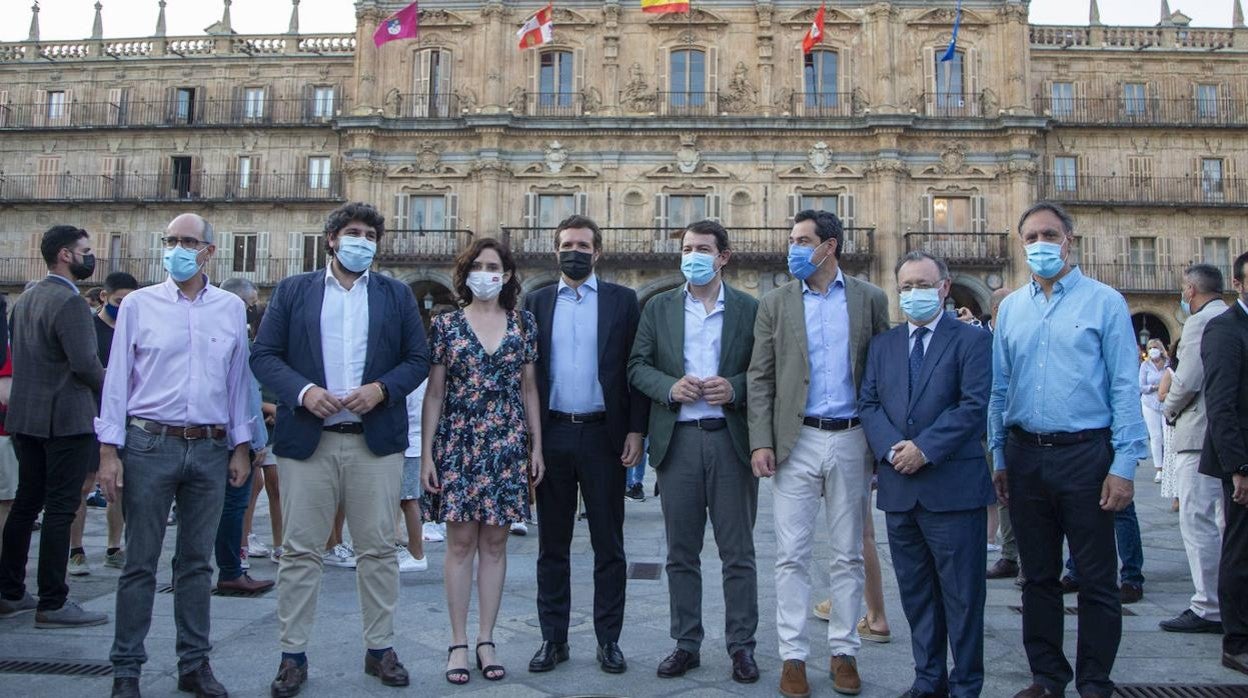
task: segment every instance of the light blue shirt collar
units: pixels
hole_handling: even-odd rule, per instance
[[[1064,276],[1054,284],[1055,291],[1066,292],[1073,288],[1083,277],[1081,270],[1077,265],[1072,265],[1071,270]],[[1033,278],[1029,285],[1031,296],[1034,297],[1038,294],[1044,293],[1039,284]]]
[[[844,287],[845,285],[843,269],[838,268],[837,274],[832,283],[829,284],[828,291],[829,294],[832,288],[839,286]],[[826,296],[827,293],[821,294],[819,293],[808,284],[804,279],[801,283],[802,285],[803,293]]]
[[[598,281],[595,273],[591,273],[579,288],[588,288],[592,290],[596,293],[598,290]],[[560,275],[557,290],[557,294],[561,294],[565,289],[574,290],[567,284],[562,275]]]
[[[71,280],[65,277],[55,273],[49,272],[47,276],[54,279],[58,280],[66,284],[78,294],[79,290],[75,283]]]
[[[725,301],[725,284],[721,281],[716,302],[717,306],[722,306]],[[690,290],[690,284],[687,282],[684,287],[683,293],[687,300],[694,297]]]

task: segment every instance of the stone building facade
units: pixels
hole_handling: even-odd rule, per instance
[[[1027,271],[1015,232],[1017,214],[1041,196],[1067,203],[1077,219],[1080,257],[1087,272],[1122,289],[1142,331],[1176,338],[1178,270],[1195,259],[1228,266],[1248,245],[1239,214],[1248,206],[1248,184],[1236,174],[1248,140],[1248,34],[1239,11],[1231,29],[1193,29],[1179,11],[1148,27],[1103,27],[1094,4],[1088,26],[1031,26],[1020,0],[965,0],[954,61],[938,61],[950,41],[955,4],[907,0],[832,3],[824,42],[809,56],[799,46],[819,3],[808,0],[695,0],[689,15],[646,15],[633,0],[563,0],[555,4],[555,42],[537,49],[518,51],[515,30],[545,2],[534,0],[424,0],[419,40],[373,44],[376,27],[404,0],[358,0],[354,34],[300,35],[296,2],[289,33],[258,36],[233,33],[228,12],[201,37],[164,37],[163,23],[147,38],[44,43],[36,37],[0,46],[0,283],[11,288],[40,273],[35,240],[53,222],[74,222],[94,232],[102,267],[132,270],[143,280],[160,279],[157,237],[176,213],[193,209],[211,218],[221,235],[214,278],[245,274],[266,285],[324,262],[319,227],[329,209],[347,200],[373,201],[389,219],[379,268],[410,283],[425,307],[450,298],[450,261],[472,235],[504,236],[518,255],[527,290],[555,280],[552,226],[570,212],[585,212],[607,228],[603,276],[636,287],[643,299],[681,282],[673,230],[698,217],[718,217],[729,227],[736,252],[729,281],[757,295],[785,281],[785,239],[792,214],[803,207],[835,210],[849,225],[844,267],[891,291],[893,260],[909,249],[926,249],[950,261],[956,302],[983,311],[992,289],[1024,283]]]

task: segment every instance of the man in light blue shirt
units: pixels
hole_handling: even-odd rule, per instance
[[[1088,277],[1068,262],[1074,222],[1062,208],[1040,201],[1020,217],[1019,231],[1033,281],[1005,298],[995,319],[992,393],[989,408],[989,444],[994,456],[994,481],[1000,500],[1008,502],[1023,568],[1023,635],[1034,682],[1015,698],[1059,697],[1073,677],[1081,696],[1110,696],[1115,689],[1110,677],[1121,635],[1121,605],[1116,580],[1114,513],[1132,504],[1135,463],[1147,455],[1147,438],[1136,385],[1138,353],[1127,304],[1117,291]],[[1080,572],[1077,677],[1062,651],[1063,618],[1061,575],[1063,537]]]
[[[597,376],[598,330],[598,279],[592,272],[589,277],[573,287],[561,275],[557,288],[551,340],[551,378],[550,409],[569,414],[581,414],[603,412],[605,408],[603,392]]]

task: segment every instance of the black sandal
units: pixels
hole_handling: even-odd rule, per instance
[[[445,677],[448,683],[455,685],[463,685],[468,683],[470,679],[470,673],[468,669],[464,668],[449,669],[445,673]],[[461,645],[455,645],[448,647],[448,662],[453,652],[459,649],[467,650],[468,646],[465,644]]]
[[[495,664],[484,666],[479,652],[480,646],[490,646],[496,648],[495,642],[490,641],[477,642],[476,648],[477,662],[477,666],[486,680],[497,681],[504,679],[506,676],[506,671],[505,667]]]

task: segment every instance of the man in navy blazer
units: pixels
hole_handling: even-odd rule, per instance
[[[285,539],[278,577],[278,614],[282,659],[270,693],[276,698],[296,696],[307,677],[306,648],[312,628],[322,572],[322,552],[338,509],[343,509],[354,543],[366,649],[364,671],[389,686],[407,686],[410,678],[392,648],[394,611],[399,597],[394,518],[401,491],[403,453],[408,445],[406,398],[429,374],[428,346],[414,296],[406,284],[369,271],[384,228],[384,218],[369,204],[349,203],[331,213],[324,228],[330,256],[328,268],[284,279],[274,291],[252,350],[251,365],[258,380],[278,396],[274,447],[281,481]]]
[[[986,563],[986,506],[996,501],[982,444],[991,384],[991,334],[942,311],[951,286],[946,263],[922,251],[903,255],[895,270],[902,310],[907,322],[875,337],[870,344],[858,409],[869,444],[877,460],[878,482],[877,506],[886,513],[889,543],[904,610],[911,628],[916,677],[909,696],[979,696],[983,683],[983,615],[987,583],[981,571]],[[953,671],[946,669],[947,647],[952,647]]]

